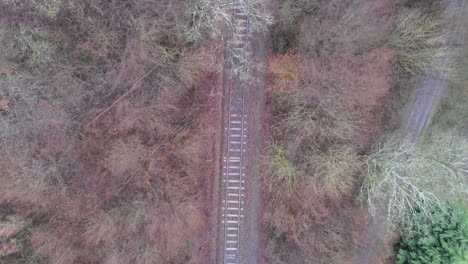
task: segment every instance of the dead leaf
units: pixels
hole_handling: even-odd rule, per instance
[[[0,68],[0,75],[5,74],[5,75],[9,75],[13,74],[13,71],[9,70],[10,69]]]
[[[39,107],[43,108],[44,109],[53,109],[54,107],[54,106],[44,101],[40,101],[39,103]]]
[[[6,112],[8,112],[10,110],[10,106],[9,105],[10,101],[6,99],[0,99],[0,109]]]

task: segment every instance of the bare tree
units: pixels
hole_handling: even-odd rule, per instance
[[[252,54],[252,43],[251,39],[255,33],[266,31],[267,27],[273,23],[272,17],[269,12],[266,0],[232,0],[226,1],[204,0],[189,0],[186,4],[186,15],[188,19],[188,28],[186,32],[186,40],[190,42],[198,42],[210,33],[212,37],[216,37],[221,40],[216,48],[225,51],[227,55],[224,62],[230,65],[230,70],[236,79],[247,88],[254,82],[253,72],[258,71],[262,71],[265,66],[261,63],[257,62]],[[220,66],[218,62],[210,62],[211,67],[215,72],[225,68]],[[238,47],[242,44],[242,48]]]
[[[214,36],[220,36],[222,27],[225,26],[232,31],[236,31],[233,19],[234,9],[241,10],[248,15],[249,23],[250,32],[256,32],[266,30],[273,20],[271,15],[269,13],[265,0],[230,0],[226,1],[208,0],[190,0],[186,2],[186,15],[189,20],[188,29],[186,35],[187,41],[197,41],[210,32]]]
[[[468,192],[468,140],[453,134],[442,133],[430,137],[418,145],[414,145],[409,142],[401,142],[394,138],[389,138],[380,143],[369,157],[367,163],[367,176],[363,188],[371,213],[375,215],[381,208],[386,208],[386,222],[391,226],[403,220],[408,213],[419,211],[429,216],[431,207],[435,205],[441,205],[445,201],[456,201],[462,199],[466,199]]]

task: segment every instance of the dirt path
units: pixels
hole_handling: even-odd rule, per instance
[[[264,140],[262,130],[265,106],[265,75],[262,69],[253,73],[255,77],[255,82],[249,94],[250,100],[250,116],[249,125],[251,128],[249,135],[250,142],[248,151],[250,162],[247,167],[250,177],[247,183],[246,222],[244,232],[244,243],[246,246],[243,252],[243,261],[241,263],[250,263],[254,264],[260,262],[261,242],[261,231],[260,220],[262,209],[260,193],[261,187],[260,175],[261,159],[261,154],[263,147]],[[258,34],[253,41],[253,47],[255,59],[258,63],[264,63],[266,54],[265,51],[265,36],[262,34]]]
[[[426,76],[416,91],[414,100],[410,106],[407,117],[402,125],[401,131],[404,138],[416,143],[421,138],[429,124],[432,115],[436,110],[443,91],[447,85],[447,81],[442,78],[434,76]],[[379,234],[383,234],[382,225],[383,219],[377,219],[369,216],[366,223],[367,227],[361,237],[360,241],[352,262],[356,264],[373,264],[383,262],[379,259],[380,251],[385,243],[384,239]],[[463,21],[466,11],[465,4],[466,0],[450,0],[448,4],[444,19],[448,21],[452,20],[453,10],[461,10],[461,12],[456,12],[458,16],[453,26],[448,28],[444,29],[449,37],[448,44],[455,48],[460,44],[460,40],[464,38],[461,33],[463,29]],[[448,65],[453,58],[448,57],[441,63]]]
[[[417,89],[415,98],[402,129],[403,134],[412,142],[416,142],[420,139],[429,123],[432,115],[436,110],[443,91],[447,85],[447,81],[441,77],[437,76],[426,76],[423,81],[420,87]],[[452,0],[448,2],[447,10],[444,14],[444,19],[447,21],[453,20],[453,14],[455,14],[455,21],[452,26],[444,29],[445,34],[449,36],[448,43],[449,47],[455,48],[459,46],[463,38],[462,35],[465,5],[466,0]],[[442,68],[449,68],[454,56],[448,56],[441,62],[434,62],[434,64],[438,63]]]

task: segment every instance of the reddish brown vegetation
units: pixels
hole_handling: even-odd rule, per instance
[[[209,153],[214,125],[205,121],[198,125],[197,118],[210,113],[206,104],[210,87],[203,90],[193,91],[178,100],[173,100],[174,96],[169,93],[167,98],[162,97],[151,105],[139,95],[132,100],[124,100],[105,116],[100,119],[82,134],[83,139],[78,142],[68,142],[48,126],[40,128],[39,146],[30,150],[36,159],[61,156],[67,164],[66,170],[60,170],[66,176],[45,194],[27,195],[12,188],[2,190],[2,201],[16,204],[25,216],[33,217],[35,223],[31,239],[32,246],[42,255],[51,257],[52,263],[114,263],[117,257],[120,263],[186,262],[201,263],[207,256],[207,242],[203,239],[210,228],[209,211],[206,207],[211,202],[211,179],[210,166],[214,157]],[[1,186],[12,186],[8,175],[4,175]],[[67,157],[63,157],[63,150],[68,150]],[[147,254],[148,260],[140,254]],[[151,121],[151,117],[161,120]]]
[[[272,75],[273,81],[272,86],[275,92],[283,93],[288,90],[296,86],[301,78],[302,72],[299,56],[298,54],[287,53],[289,54],[280,54],[276,56],[270,61],[268,69],[270,74]]]
[[[13,71],[9,70],[10,69],[0,68],[0,76],[5,75],[9,75],[13,73]]]
[[[5,99],[0,99],[0,109],[6,112],[8,112],[10,108],[9,104],[9,100]]]
[[[3,172],[0,178],[0,205],[13,207],[31,223],[30,234],[27,238],[28,249],[46,257],[53,263],[205,263],[208,256],[213,170],[215,159],[214,147],[218,118],[213,109],[219,106],[219,97],[211,96],[218,83],[208,81],[218,79],[217,74],[200,66],[205,61],[211,59],[208,55],[201,55],[195,47],[183,41],[183,2],[175,1],[119,1],[119,9],[113,1],[103,3],[64,1],[64,9],[45,26],[51,38],[51,45],[56,46],[57,58],[47,69],[39,68],[40,75],[14,78],[5,79],[3,85],[9,88],[0,93],[2,114],[10,127],[2,127],[2,134],[9,143],[1,147]],[[12,263],[23,256],[17,253],[6,260]],[[30,94],[25,87],[32,87]]]
[[[284,22],[295,18],[301,29],[296,32],[278,32],[288,39],[279,42],[294,46],[288,48],[297,52],[301,65],[295,68],[301,69],[299,75],[285,75],[289,64],[281,61],[291,55],[286,53],[273,59],[270,65],[271,84],[277,91],[278,79],[288,79],[287,91],[280,93],[270,93],[272,137],[275,144],[282,146],[289,151],[288,158],[296,170],[297,181],[291,186],[275,182],[270,191],[269,211],[267,216],[269,237],[266,248],[266,263],[349,263],[364,228],[366,210],[355,201],[359,192],[360,173],[352,173],[345,177],[352,177],[352,187],[337,197],[332,195],[323,184],[316,170],[314,156],[334,153],[343,147],[354,149],[354,155],[363,155],[382,133],[381,109],[382,101],[390,93],[393,51],[385,47],[384,40],[391,33],[393,14],[398,1],[375,1],[357,0],[353,1],[324,1],[316,4],[300,2],[303,6],[295,9],[286,9],[290,1],[282,1],[283,12],[296,12],[280,21],[279,30],[289,30]],[[356,162],[349,155],[343,162]],[[358,164],[350,164],[351,167],[359,168]]]
[[[309,60],[304,60],[304,82],[308,83],[317,87],[316,94],[322,100],[335,100],[340,101],[346,105],[341,106],[344,111],[355,113],[355,118],[359,121],[360,131],[367,131],[364,133],[356,133],[355,143],[368,148],[380,135],[380,122],[378,114],[382,99],[389,94],[391,79],[391,71],[393,55],[392,50],[385,48],[370,51],[360,56],[352,55],[347,55],[337,58],[313,58]]]

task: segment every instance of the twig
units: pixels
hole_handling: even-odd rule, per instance
[[[178,127],[172,138],[168,135],[156,148],[152,150],[148,156],[150,157],[154,156],[156,152],[167,146],[168,143],[177,141],[180,139],[182,132],[190,125],[184,125],[186,126],[182,126]],[[116,195],[120,195],[118,194],[126,188],[126,187],[131,181],[138,173],[144,167],[141,163],[134,171],[125,181],[120,187]],[[184,121],[191,116],[189,115],[185,117]]]
[[[156,69],[156,66],[150,70],[143,76],[134,83],[131,88],[116,100],[107,108],[100,113],[91,121],[85,125],[85,128],[89,127],[89,126],[105,114],[129,94],[133,92],[139,88],[139,85],[143,79],[147,77],[150,74]]]

